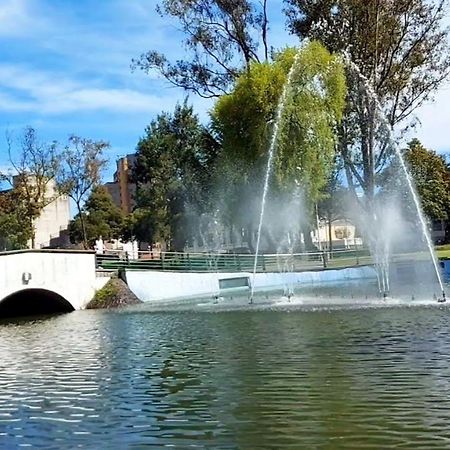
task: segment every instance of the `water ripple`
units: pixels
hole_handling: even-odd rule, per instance
[[[450,349],[449,317],[447,308],[418,307],[414,308],[376,308],[352,310],[239,311],[213,314],[206,312],[177,312],[155,313],[131,310],[119,312],[84,311],[40,320],[4,323],[0,327],[0,441],[2,449],[29,445],[39,448],[153,448],[276,449],[372,449],[391,448],[450,449],[450,369],[448,365]]]

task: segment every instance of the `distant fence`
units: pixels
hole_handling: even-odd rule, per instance
[[[129,254],[123,251],[109,251],[105,253],[96,255],[98,269],[116,271],[120,269],[137,270],[179,271],[196,272],[253,272],[255,255],[249,254],[213,253],[198,253],[164,252],[154,254],[146,251]],[[317,270],[328,268],[341,268],[372,264],[372,257],[367,249],[359,250],[339,250],[331,252],[315,252],[288,254],[266,254],[258,255],[257,266],[257,272],[289,272],[294,271]]]

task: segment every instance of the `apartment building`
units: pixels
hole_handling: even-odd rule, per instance
[[[117,160],[117,169],[113,177],[113,181],[105,184],[104,186],[110,194],[115,204],[122,209],[125,214],[131,213],[135,205],[134,197],[136,192],[136,186],[132,179],[132,173],[136,158],[136,154],[130,154]]]

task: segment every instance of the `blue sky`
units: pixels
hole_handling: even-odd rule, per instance
[[[181,37],[174,24],[159,17],[155,12],[156,0],[0,0],[0,169],[9,166],[5,149],[5,131],[19,132],[26,125],[35,126],[43,140],[64,140],[71,133],[95,139],[104,139],[111,143],[109,154],[112,163],[104,178],[110,178],[117,157],[134,151],[137,142],[145,127],[160,111],[173,109],[176,102],[182,100],[185,95],[180,89],[174,88],[154,74],[149,76],[138,71],[131,73],[130,60],[148,49],[157,49],[172,58],[182,57],[183,53],[180,43]],[[447,83],[437,94],[435,103],[424,106],[417,115],[422,124],[414,133],[429,147],[441,151],[450,151],[450,107],[450,88]],[[280,13],[282,0],[270,0],[271,44],[276,47],[296,42],[284,30],[284,19]],[[206,119],[211,102],[190,95],[190,100],[202,118]]]

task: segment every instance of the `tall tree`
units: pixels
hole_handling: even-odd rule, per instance
[[[123,227],[122,238],[128,241],[132,240],[136,240],[139,242],[148,242],[151,247],[154,242],[157,235],[157,224],[155,215],[147,207],[138,207],[133,210],[131,214],[128,214],[125,218]]]
[[[77,208],[79,218],[83,237],[83,245],[87,248],[88,244],[88,240],[86,228],[82,211],[82,204],[90,193],[93,187],[97,186],[101,180],[101,172],[105,168],[107,161],[103,156],[104,151],[109,148],[109,143],[102,141],[94,141],[73,135],[69,137],[68,142],[61,153],[61,165],[56,178],[58,190],[62,193],[68,195],[74,202]]]
[[[259,205],[254,208],[249,207],[252,197],[260,198],[261,192],[260,185],[254,181],[263,179],[270,141],[274,129],[277,106],[291,66],[296,60],[279,125],[279,135],[276,143],[275,174],[272,185],[272,193],[291,193],[299,188],[303,192],[304,224],[309,225],[312,205],[319,199],[321,190],[325,184],[334,159],[335,151],[335,128],[342,116],[346,91],[344,70],[338,59],[334,57],[318,42],[312,42],[303,48],[297,56],[297,49],[287,49],[279,54],[273,63],[253,63],[247,73],[242,74],[236,83],[232,93],[219,99],[212,114],[214,127],[223,145],[222,157],[227,175],[234,178],[234,183],[228,184],[227,195],[228,211],[241,227],[247,227],[248,247],[252,248],[251,238],[258,212]]]
[[[340,131],[340,150],[346,164],[345,168],[349,186],[356,191],[359,187],[363,189],[370,204],[375,192],[375,177],[389,161],[392,154],[392,147],[386,137],[385,127],[380,125],[376,102],[368,92],[366,84],[370,83],[382,106],[390,128],[397,125],[406,126],[417,108],[429,99],[449,74],[450,62],[448,39],[448,30],[444,27],[443,20],[448,4],[447,0],[377,0],[371,1],[349,0],[286,0],[289,29],[301,38],[319,39],[330,51],[345,53],[355,66],[348,69],[349,98],[347,110]]]
[[[120,208],[116,206],[107,190],[102,185],[97,185],[92,190],[82,209],[81,214],[76,215],[69,225],[69,232],[72,243],[85,243],[86,238],[88,248],[92,248],[96,240],[100,237],[106,240],[117,239],[122,237],[124,222],[124,216]],[[81,216],[83,216],[83,226],[82,223]]]
[[[172,84],[194,92],[203,97],[216,97],[225,93],[242,70],[249,67],[252,61],[269,58],[267,0],[258,1],[244,0],[163,0],[157,7],[157,12],[163,17],[173,18],[178,22],[185,37],[183,43],[189,54],[190,58],[172,63],[162,54],[157,51],[150,51],[133,61],[132,66],[142,69],[147,73],[155,69]]]
[[[27,216],[27,212],[19,198],[17,192],[13,190],[0,192],[0,250],[13,250],[26,248],[28,242],[32,236],[32,229]]]
[[[342,169],[342,161],[337,157],[335,163],[333,170],[330,173],[322,192],[322,197],[317,204],[317,218],[325,222],[327,226],[328,244],[328,249],[332,252],[333,246],[332,226],[334,222],[338,220],[347,219],[351,218],[351,200],[348,189],[343,185],[341,177]]]
[[[31,247],[34,248],[35,231],[33,223],[39,216],[43,208],[55,200],[58,194],[54,188],[54,182],[60,165],[56,143],[47,144],[40,141],[35,130],[31,127],[26,127],[19,139],[15,140],[11,135],[7,135],[7,144],[9,159],[12,169],[9,173],[0,174],[1,178],[8,181],[15,191],[16,199],[23,207],[26,212],[28,225],[31,230]]]
[[[422,209],[427,217],[431,220],[447,220],[450,216],[450,166],[446,161],[444,156],[438,154],[434,151],[426,149],[418,139],[413,139],[403,151],[403,155],[408,166],[421,202]],[[398,160],[395,160],[383,173],[381,176],[382,193],[390,192],[395,193],[406,193],[404,184],[405,180],[395,175],[400,172]],[[403,200],[403,207],[408,206],[408,200]]]
[[[186,103],[177,105],[173,114],[163,113],[145,129],[145,135],[139,142],[137,148],[137,160],[135,171],[137,186],[137,206],[148,210],[153,218],[154,240],[163,240],[174,250],[182,250],[188,240],[192,237],[198,215],[207,208],[208,196],[212,171],[211,168],[217,156],[218,147],[208,130],[202,125],[190,106]],[[148,221],[148,216],[141,214],[141,219]]]

